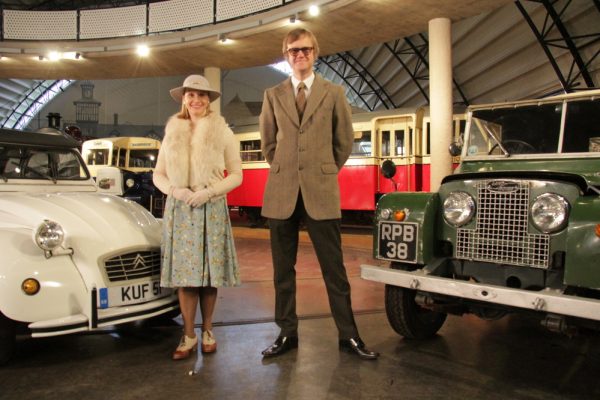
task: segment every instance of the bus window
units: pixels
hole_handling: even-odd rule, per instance
[[[430,145],[431,137],[431,133],[430,135],[431,129],[430,122],[427,122],[426,125],[426,143],[427,141],[426,147],[426,151],[425,155],[430,155],[431,153]]]
[[[405,131],[403,130],[396,130],[395,133],[396,153],[396,155],[403,156],[405,155],[404,139],[404,135]]]
[[[89,152],[89,153],[86,161],[88,165],[108,165],[108,158],[109,150],[107,149],[94,149]]]
[[[240,154],[242,161],[265,161],[261,151],[260,144],[260,140],[246,140],[240,142]]]
[[[412,127],[409,127],[408,130],[408,155],[413,155],[413,131]]]
[[[369,131],[361,131],[363,132],[357,131],[359,132],[354,132],[354,139],[352,151],[351,156],[370,156],[372,151],[371,132]]]
[[[156,159],[159,151],[154,149],[150,150],[146,149],[147,150],[130,150],[129,159],[129,167],[142,168],[154,168],[156,163]]]
[[[390,156],[390,131],[382,131],[381,134],[381,156]]]
[[[118,161],[119,148],[115,146],[113,149],[112,156],[111,165],[113,166],[117,166],[118,164],[117,159]]]
[[[125,149],[118,149],[120,150],[118,153],[118,162],[117,166],[120,167],[126,167],[126,153]]]

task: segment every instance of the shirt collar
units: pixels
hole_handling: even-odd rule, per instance
[[[306,90],[309,91],[313,83],[315,78],[315,74],[313,73],[307,78],[303,81],[301,82],[304,82],[306,86]],[[293,74],[291,77],[291,80],[294,88],[294,92],[297,92],[297,88],[299,84],[301,81],[297,79]]]

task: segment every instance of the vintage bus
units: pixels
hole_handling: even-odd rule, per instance
[[[112,137],[88,140],[82,144],[82,155],[91,175],[95,178],[100,191],[116,194],[137,202],[144,206],[156,216],[161,218],[164,205],[164,196],[154,185],[152,181],[152,175],[156,162],[161,143],[159,140],[145,137]]]
[[[339,175],[342,214],[346,223],[355,224],[370,224],[379,196],[394,191],[429,191],[430,169],[430,136],[428,108],[420,107],[353,114],[354,142],[352,153]],[[261,221],[260,216],[265,185],[270,167],[261,154],[258,123],[234,128],[240,148],[244,176],[242,185],[228,194],[228,206],[238,208],[242,215],[247,215],[251,222],[256,223]],[[465,113],[456,112],[453,125],[454,139],[459,141],[464,131]],[[392,160],[397,167],[393,180],[386,179],[381,175],[380,167],[384,160]]]

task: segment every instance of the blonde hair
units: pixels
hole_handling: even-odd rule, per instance
[[[316,38],[312,32],[307,29],[303,28],[296,28],[287,33],[287,34],[284,38],[283,42],[282,51],[284,58],[287,54],[287,47],[288,43],[293,42],[299,39],[304,36],[308,37],[311,40],[315,59],[319,56],[319,46]]]
[[[176,118],[189,120],[191,118],[188,110],[185,104],[184,97],[186,91],[185,88],[182,97],[181,110],[176,114]],[[205,116],[207,116],[213,112],[210,108],[210,100],[206,110]]]

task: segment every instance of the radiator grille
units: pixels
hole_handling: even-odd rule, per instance
[[[487,181],[477,182],[477,202],[476,229],[458,228],[457,233],[456,258],[463,259],[544,268],[549,268],[549,235],[543,234],[531,234],[527,232],[528,222],[530,186],[528,181]]]
[[[161,262],[160,251],[140,251],[120,255],[110,258],[105,261],[105,268],[109,281],[113,282],[126,281],[152,276],[160,274],[160,268]]]

